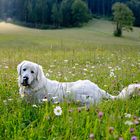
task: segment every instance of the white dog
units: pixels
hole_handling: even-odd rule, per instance
[[[46,99],[60,102],[66,99],[67,100],[80,101],[81,103],[92,104],[97,103],[103,99],[108,99],[125,98],[130,95],[134,93],[136,93],[140,94],[140,84],[133,84],[122,90],[122,92],[117,96],[113,96],[109,94],[105,91],[101,89],[95,84],[92,82],[88,80],[81,80],[74,82],[60,82],[51,80],[45,77],[41,66],[35,63],[28,61],[24,61],[19,64],[17,68],[18,74],[18,82],[20,89],[20,94],[25,96],[26,97],[31,101],[43,102],[41,101],[46,98]]]

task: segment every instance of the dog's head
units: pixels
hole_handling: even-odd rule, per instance
[[[43,71],[41,66],[35,63],[28,61],[24,61],[20,63],[17,67],[18,75],[18,79],[19,85],[26,86],[31,86],[35,85],[35,83],[39,82],[39,80],[40,82],[43,76],[44,76]]]

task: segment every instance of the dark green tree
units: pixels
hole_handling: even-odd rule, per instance
[[[42,23],[42,17],[43,13],[42,15],[43,8],[42,10],[43,6],[43,0],[36,0],[35,7],[32,9],[34,10],[32,14],[35,18],[35,22],[38,23]]]
[[[52,8],[52,13],[51,17],[52,15],[52,20],[55,27],[59,27],[62,21],[62,17],[59,9],[59,5],[56,3],[55,2]]]
[[[31,0],[27,0],[25,4],[26,4],[25,7],[27,11],[26,16],[27,14],[26,21],[27,22],[32,22],[33,23],[35,21],[33,15],[33,4]]]
[[[60,10],[62,17],[62,25],[68,27],[68,26],[72,26],[72,7],[71,9],[72,5],[72,4],[74,0],[63,0],[61,3]]]
[[[140,28],[140,0],[131,0],[127,2],[127,4],[132,11],[133,11],[135,19],[134,25],[139,26]]]
[[[82,23],[87,22],[90,18],[89,11],[87,6],[86,3],[81,0],[75,0],[72,5],[72,16],[73,24],[77,26],[81,25]]]
[[[42,0],[42,22],[43,24],[47,24],[49,20],[49,13],[50,13],[48,5],[47,0]]]
[[[130,30],[132,31],[133,28],[132,28],[134,20],[133,12],[130,10],[128,6],[122,3],[116,2],[118,3],[115,3],[112,7],[114,19],[115,25],[116,23],[116,30],[115,28],[114,35],[117,36],[122,36],[122,30],[125,29],[129,31]]]

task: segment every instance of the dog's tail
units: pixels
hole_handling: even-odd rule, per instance
[[[114,99],[123,99],[128,98],[134,95],[139,95],[140,97],[140,84],[131,84],[127,87],[126,87],[120,92],[118,96],[113,96]]]

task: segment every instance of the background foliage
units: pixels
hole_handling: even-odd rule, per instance
[[[117,2],[121,2],[127,4],[132,11],[133,11],[135,18],[136,19],[134,24],[137,26],[140,26],[140,1],[138,0],[0,0],[0,17],[3,19],[11,18],[17,21],[19,21],[26,25],[33,27],[47,28],[51,27],[52,28],[59,28],[63,26],[68,27],[75,26],[79,26],[90,19],[91,14],[92,14],[96,17],[104,17],[113,19],[112,18],[112,5]]]

